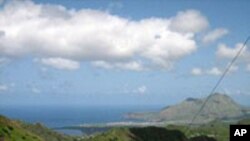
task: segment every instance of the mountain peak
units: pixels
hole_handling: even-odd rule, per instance
[[[217,97],[219,96],[220,97],[226,97],[231,99],[232,98],[227,95],[228,94],[219,93],[215,93],[210,96]]]
[[[209,96],[208,102],[207,99],[208,97],[200,99],[194,98],[188,98],[184,101],[180,103],[174,105],[168,106],[169,107],[163,109],[158,113],[156,113],[134,114],[130,117],[147,117],[143,119],[148,119],[154,121],[173,121],[185,123],[185,122],[189,122],[193,117],[200,109],[206,100],[206,105],[204,107],[202,111],[197,118],[196,122],[198,123],[202,123],[211,121],[217,119],[230,119],[239,117],[244,116],[243,108],[238,104],[229,96],[225,94],[217,93],[214,94]]]
[[[200,99],[190,97],[188,98],[184,101],[189,101],[190,102],[199,100]]]

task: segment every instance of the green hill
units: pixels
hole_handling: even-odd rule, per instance
[[[165,128],[161,127],[134,127],[114,128],[106,132],[82,138],[78,137],[74,137],[61,134],[58,133],[40,124],[30,124],[19,121],[11,120],[3,116],[0,116],[0,140],[2,137],[6,141],[216,141],[215,138],[222,139],[217,137],[219,136],[209,137],[209,135],[214,135],[215,129],[219,130],[215,132],[217,132],[221,135],[225,135],[224,131],[227,131],[227,127],[218,122],[219,123],[213,124],[209,124],[205,126],[198,127],[192,128],[191,132],[187,134],[183,132],[186,127],[184,126],[178,126],[172,125]],[[224,141],[223,139],[219,141]]]
[[[167,130],[166,128],[152,127],[145,127],[141,128],[115,128],[109,131],[86,139],[86,141],[188,141],[184,134],[179,131],[175,130]]]
[[[140,119],[152,121],[167,121],[177,123],[186,123],[190,121],[200,108],[206,99],[207,98],[199,99],[189,98],[181,102],[181,103],[163,108],[160,112],[148,113],[131,113],[126,116],[129,118],[136,119]],[[233,119],[241,117],[244,117],[246,114],[245,109],[241,106],[232,100],[229,96],[221,94],[213,94],[209,99],[206,105],[200,114],[197,118],[195,122],[198,123],[207,123],[214,120],[219,119]]]
[[[243,125],[250,125],[250,118],[246,118],[248,119],[243,119],[238,122],[238,124]]]
[[[75,141],[80,140],[80,139],[62,134],[56,132],[38,123],[39,124],[31,124],[19,121],[11,120],[3,116],[0,116],[0,137],[4,138],[5,140],[6,141]]]
[[[192,137],[190,133],[188,139],[185,134],[179,130],[180,126],[179,128],[175,127],[175,129],[166,128],[160,127],[139,127],[135,128],[115,128],[107,132],[92,136],[84,140],[87,141],[217,141],[214,137],[210,137],[204,134],[205,135],[200,134]],[[219,141],[223,141],[225,140],[221,140]],[[181,130],[184,129],[183,127]]]
[[[198,137],[206,136],[207,137],[211,137],[219,141],[228,141],[229,139],[229,127],[230,123],[227,123],[216,120],[209,123],[198,125],[193,126],[188,129],[190,130],[187,130],[187,126],[185,125],[169,125],[165,128],[169,129],[173,129],[181,131],[189,138],[193,138],[194,139]]]
[[[5,141],[46,141],[37,135],[23,128],[18,122],[10,120],[2,116],[0,116],[0,135],[2,139],[3,137]]]

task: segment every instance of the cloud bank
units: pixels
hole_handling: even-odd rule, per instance
[[[225,68],[223,69],[224,68],[214,67],[208,69],[204,69],[200,68],[196,67],[198,68],[193,68],[190,73],[192,74],[190,75],[196,76],[207,75],[211,75],[218,76],[222,75],[225,70]],[[231,74],[235,72],[239,69],[238,66],[233,65],[233,67],[232,65],[228,72],[229,73]]]
[[[197,33],[201,32],[209,26],[207,19],[199,11],[193,10],[189,10],[178,12],[176,16],[165,18],[148,18],[137,20],[133,20],[108,13],[103,11],[87,9],[82,9],[78,10],[72,9],[68,9],[60,5],[38,4],[31,1],[11,1],[4,5],[0,12],[0,56],[14,57],[33,56],[41,59],[40,63],[59,69],[74,70],[79,68],[81,62],[86,62],[90,63],[94,66],[109,69],[133,70],[138,71],[152,69],[162,69],[166,70],[171,69],[176,61],[196,51],[197,45],[194,38]]]
[[[204,43],[210,43],[214,42],[219,39],[223,37],[224,36],[230,32],[226,29],[222,28],[217,28],[219,29],[216,29],[212,31],[211,31],[204,36],[202,40]]]
[[[224,44],[220,44],[218,47],[218,49],[216,53],[217,57],[221,59],[228,59],[226,60],[231,59],[229,60],[233,59],[242,47],[243,45],[243,43],[239,43],[234,46],[235,47],[230,47]],[[239,63],[243,64],[248,72],[250,71],[250,52],[248,48],[248,45],[246,45],[244,49],[242,51],[237,62],[238,63]]]

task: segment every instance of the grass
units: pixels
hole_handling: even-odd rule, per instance
[[[2,116],[0,116],[0,136],[3,137],[4,137],[5,141],[46,141],[39,137],[39,136],[28,131],[21,127],[17,122],[13,121],[10,120]]]
[[[2,136],[7,141],[195,141],[199,141],[203,139],[209,141],[229,141],[229,127],[230,123],[223,122],[219,121],[214,121],[210,123],[202,125],[197,125],[193,126],[187,131],[187,126],[183,125],[169,125],[165,127],[140,127],[142,128],[136,127],[120,127],[114,128],[106,132],[97,134],[82,138],[69,136],[68,135],[60,134],[40,124],[30,124],[19,121],[12,120],[5,118],[7,117],[0,116],[0,140]],[[250,125],[250,119],[245,119],[240,121],[236,124],[246,124]]]

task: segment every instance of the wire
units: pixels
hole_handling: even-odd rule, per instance
[[[214,87],[212,88],[211,92],[210,92],[208,97],[207,97],[198,111],[194,116],[189,124],[188,124],[186,132],[187,134],[190,130],[190,126],[191,127],[198,116],[202,111],[205,107],[208,101],[215,92],[218,87],[222,81],[225,77],[228,72],[229,72],[231,68],[238,58],[244,49],[247,43],[250,39],[250,36],[248,36],[248,37],[245,41],[241,48],[240,49],[231,61],[230,63],[225,70],[221,76],[218,80]]]

